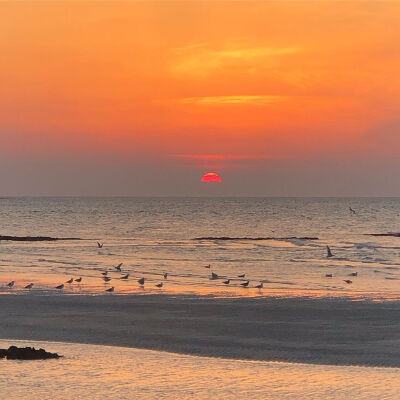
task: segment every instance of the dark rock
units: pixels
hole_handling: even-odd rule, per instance
[[[7,350],[3,349],[0,349],[0,358],[5,358],[5,357],[9,360],[37,360],[52,359],[56,359],[62,357],[56,353],[52,353],[48,352],[43,349],[38,349],[38,350],[33,347],[29,347],[19,348],[15,346],[10,346]]]

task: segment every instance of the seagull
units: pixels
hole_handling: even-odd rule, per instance
[[[122,263],[118,264],[115,268],[117,270],[120,272],[121,272],[121,268],[123,264],[124,263]]]
[[[103,246],[103,244],[99,242],[97,242],[97,244],[98,248],[102,248]]]
[[[80,277],[74,280],[79,283],[82,281],[82,277]]]
[[[225,284],[228,285],[230,283],[230,279],[227,280],[222,282]]]
[[[243,287],[248,287],[249,283],[249,281],[246,281],[246,282],[239,284]]]
[[[33,287],[34,283],[31,283],[27,285],[26,284],[25,289],[31,289]]]
[[[168,273],[166,272],[165,271],[164,275],[163,275],[165,280],[167,280],[168,276]]]
[[[73,283],[73,278],[71,278],[67,281],[66,282],[66,283],[71,284]]]
[[[327,258],[333,257],[333,255],[329,246],[326,246],[327,252]]]
[[[358,272],[352,272],[354,273],[350,273],[349,276],[354,276],[355,278],[358,274]]]
[[[162,288],[163,284],[163,282],[161,282],[155,285],[155,286],[159,288]]]
[[[209,263],[208,265],[204,265],[204,268],[211,268],[211,266]]]
[[[121,277],[121,279],[125,279],[124,280],[128,279],[129,275],[129,273],[127,273],[127,274]]]
[[[64,288],[64,284],[59,284],[61,285],[56,286],[56,289],[60,289],[60,290]]]
[[[102,278],[105,282],[109,282],[111,279],[111,277],[105,276]]]
[[[244,278],[245,276],[245,274],[242,274],[237,276],[240,278]]]
[[[107,276],[108,275],[108,271],[105,271],[101,273],[103,276]]]
[[[352,215],[356,214],[356,211],[353,209],[352,208],[350,205],[349,209]]]
[[[214,280],[219,278],[219,277],[216,273],[212,272],[211,274],[211,278],[210,279]]]
[[[326,274],[325,277],[329,277],[330,278],[334,276],[331,274]]]
[[[6,285],[10,288],[12,288],[14,286],[15,282],[16,281],[12,281],[10,282]]]
[[[255,286],[255,288],[260,289],[264,288],[263,287],[263,283],[261,282],[260,284]]]
[[[114,292],[114,287],[111,287],[105,290],[107,292]]]
[[[348,283],[346,284],[350,284],[353,282],[350,280],[344,280],[344,282]]]
[[[144,285],[145,279],[144,277],[143,277],[139,279],[138,282],[140,285]]]

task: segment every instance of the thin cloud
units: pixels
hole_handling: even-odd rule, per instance
[[[237,95],[235,96],[215,96],[193,97],[189,97],[181,99],[180,102],[184,104],[212,105],[266,105],[275,103],[283,101],[289,97],[285,96],[261,95]]]

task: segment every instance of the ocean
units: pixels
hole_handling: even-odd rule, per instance
[[[47,236],[60,239],[56,241],[0,241],[0,293],[28,293],[100,294],[111,295],[104,290],[114,286],[114,294],[137,293],[156,293],[237,297],[244,296],[263,296],[348,297],[356,299],[398,299],[400,295],[400,238],[393,234],[400,232],[400,198],[124,198],[56,198],[2,197],[0,201],[0,235],[21,236]],[[104,283],[101,273],[106,271],[111,280]],[[82,282],[66,283],[68,279],[82,277]],[[31,291],[23,288],[30,282],[35,283]],[[327,257],[326,245],[330,247],[333,257]],[[60,291],[54,288],[62,283],[66,286]],[[6,285],[12,280],[16,281],[12,289]],[[120,273],[114,267],[123,262]],[[139,278],[146,278],[143,286],[138,283]],[[240,286],[249,280],[248,288]],[[263,289],[255,288],[263,282]],[[128,273],[128,279],[120,279]],[[212,280],[211,273],[218,275]],[[162,288],[155,287],[162,282]]]

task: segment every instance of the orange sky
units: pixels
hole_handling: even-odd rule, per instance
[[[372,156],[384,159],[398,157],[400,96],[400,2],[286,2],[173,1],[163,2],[0,2],[0,156],[13,159],[85,159],[98,158],[153,161],[175,168],[193,169],[198,173],[209,168],[230,171],[247,169],[260,172],[268,160],[285,160],[311,164],[320,157],[335,160],[367,159]]]

